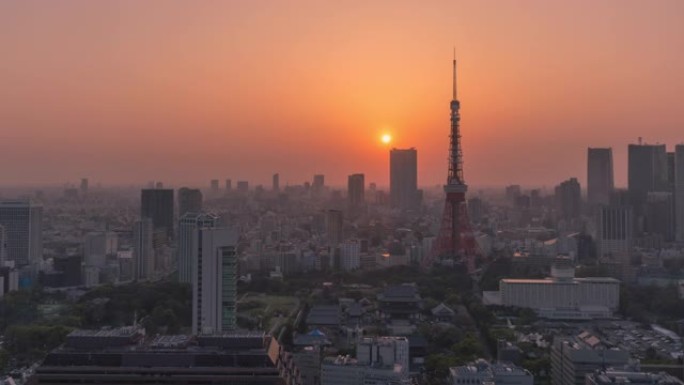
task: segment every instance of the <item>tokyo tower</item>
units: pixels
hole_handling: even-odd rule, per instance
[[[472,230],[467,210],[466,199],[467,186],[463,174],[463,158],[460,129],[460,103],[457,96],[456,58],[453,62],[453,96],[450,103],[451,117],[451,123],[448,172],[447,182],[444,188],[446,199],[439,234],[433,246],[432,252],[423,259],[421,264],[424,269],[430,268],[437,258],[448,258],[458,260],[465,264],[470,274],[475,271],[475,256],[481,254]]]

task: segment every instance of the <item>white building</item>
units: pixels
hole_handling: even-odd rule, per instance
[[[229,228],[199,228],[196,230],[198,242],[192,258],[193,284],[193,318],[192,329],[194,334],[208,334],[225,332],[235,328],[236,316],[237,284],[237,234]]]
[[[18,267],[41,262],[43,257],[42,232],[42,217],[43,209],[42,205],[29,201],[23,200],[9,200],[0,202],[0,224],[4,227],[6,240],[5,255],[7,261],[14,261],[16,266]]]
[[[193,275],[192,267],[194,257],[195,259],[198,247],[198,234],[197,230],[200,228],[212,228],[216,226],[218,221],[218,216],[213,214],[199,213],[187,213],[179,220],[178,235],[177,266],[179,281],[185,283],[192,283]]]
[[[553,265],[551,277],[543,279],[501,279],[499,287],[499,305],[529,308],[535,310],[539,316],[546,318],[565,319],[578,319],[609,318],[618,307],[619,301],[620,281],[613,278],[574,278],[574,267]],[[487,293],[486,298],[491,299],[491,293]]]
[[[344,271],[350,271],[358,269],[360,266],[360,262],[361,246],[359,240],[353,239],[341,243],[339,247],[340,247],[340,269]]]
[[[465,366],[451,367],[449,378],[451,385],[482,385],[486,384],[501,385],[533,385],[534,381],[533,375],[528,371],[512,364],[504,363],[491,364],[484,360],[480,359]]]

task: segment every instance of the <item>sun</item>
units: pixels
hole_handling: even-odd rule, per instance
[[[392,136],[389,134],[383,134],[381,137],[381,139],[382,143],[387,144],[389,144],[392,140]]]

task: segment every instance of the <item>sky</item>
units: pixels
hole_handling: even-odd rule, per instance
[[[617,186],[626,184],[626,146],[641,137],[647,143],[684,143],[684,0],[470,1],[262,0],[188,1],[156,0],[47,1],[3,0],[0,9],[0,185],[77,182],[82,176],[107,185],[157,180],[172,184],[208,185],[210,179],[242,179],[267,185],[273,173],[280,173],[281,184],[299,184],[322,172],[329,184],[343,185],[350,174],[364,172],[368,181],[387,186],[389,147],[379,140],[384,132],[393,135],[392,147],[418,149],[420,185],[438,185],[446,180],[453,50],[457,54],[465,178],[470,186],[522,185],[551,186],[573,176],[585,184],[587,147],[613,147]]]

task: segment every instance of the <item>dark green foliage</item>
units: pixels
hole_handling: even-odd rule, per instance
[[[150,283],[135,283],[119,286],[108,285],[99,287],[89,292],[81,298],[75,308],[77,314],[81,319],[83,328],[98,328],[104,326],[118,326],[131,325],[134,321],[134,317],[137,313],[137,320],[141,322],[149,333],[179,333],[183,327],[189,327],[191,323],[192,298],[190,285],[172,282],[165,281]]]

